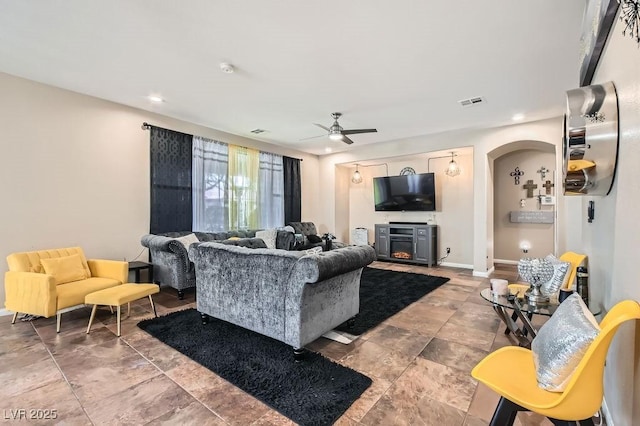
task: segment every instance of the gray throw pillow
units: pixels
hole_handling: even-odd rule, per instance
[[[272,249],[276,249],[277,229],[267,229],[265,230],[255,232],[255,237],[262,239],[265,243],[267,248]]]
[[[544,258],[547,260],[553,265],[554,271],[552,278],[541,286],[541,292],[546,296],[551,296],[555,294],[563,287],[565,282],[568,277],[568,272],[571,267],[571,263],[558,260],[554,255],[550,254]]]
[[[599,334],[600,329],[595,319],[578,294],[574,293],[562,302],[554,314],[542,327],[532,342],[531,348],[537,376],[538,386],[548,391],[561,392],[565,389],[575,370],[589,347]]]
[[[318,243],[322,242],[322,238],[317,235],[308,235],[307,238],[310,243]]]

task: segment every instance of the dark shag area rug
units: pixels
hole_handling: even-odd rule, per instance
[[[202,325],[199,313],[193,308],[157,318],[141,321],[138,326],[156,338],[204,366],[300,425],[329,425],[335,422],[372,383],[371,379],[353,370],[333,362],[317,353],[309,352],[303,361],[295,363],[292,347],[270,338],[211,317],[208,324]]]
[[[360,310],[353,326],[350,327],[345,323],[335,329],[357,336],[376,326],[448,281],[448,278],[413,273],[401,272],[365,267],[362,273],[360,288]]]

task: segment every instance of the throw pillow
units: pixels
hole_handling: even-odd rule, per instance
[[[178,238],[175,238],[175,240],[181,243],[185,248],[188,251],[191,244],[199,242],[199,240],[195,234],[192,233]]]
[[[547,282],[542,284],[541,291],[545,296],[550,296],[556,294],[560,289],[564,287],[569,274],[567,273],[571,267],[571,263],[558,260],[554,255],[550,254],[544,258],[547,260],[553,265],[554,273],[551,279]]]
[[[322,247],[313,247],[315,248],[308,249],[304,251],[306,255],[310,255],[322,253],[323,252]]]
[[[557,392],[564,391],[576,368],[590,345],[597,337],[600,329],[595,319],[578,294],[574,293],[561,303],[553,315],[541,328],[532,342],[531,348],[537,376],[538,386],[548,391]]]
[[[322,242],[322,238],[317,235],[308,235],[307,238],[310,243],[318,243]]]
[[[43,259],[40,260],[46,275],[52,275],[55,281],[56,285],[82,280],[88,278],[87,272],[84,267],[82,260],[79,254],[67,256],[55,258]]]
[[[255,237],[263,240],[269,249],[275,249],[276,247],[277,231],[274,227],[274,229],[269,229],[255,232]]]

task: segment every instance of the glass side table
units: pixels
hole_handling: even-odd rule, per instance
[[[492,304],[494,310],[500,319],[504,322],[507,327],[506,334],[510,332],[517,338],[519,346],[530,348],[531,340],[537,335],[537,329],[532,325],[531,320],[534,315],[552,316],[560,305],[557,298],[552,297],[549,303],[544,305],[537,305],[529,304],[526,298],[519,298],[514,295],[506,296],[493,294],[489,288],[485,288],[480,293],[481,297]],[[601,313],[601,309],[594,309],[590,307],[591,312],[595,317]],[[519,318],[522,322],[523,326],[519,327],[516,323]],[[507,310],[513,310],[514,315],[511,315]]]

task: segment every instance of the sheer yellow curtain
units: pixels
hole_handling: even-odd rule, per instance
[[[258,185],[259,163],[259,151],[248,148],[232,145],[228,145],[229,159],[228,167],[229,173],[228,183],[229,187],[229,224],[231,229],[256,229],[258,226]]]

